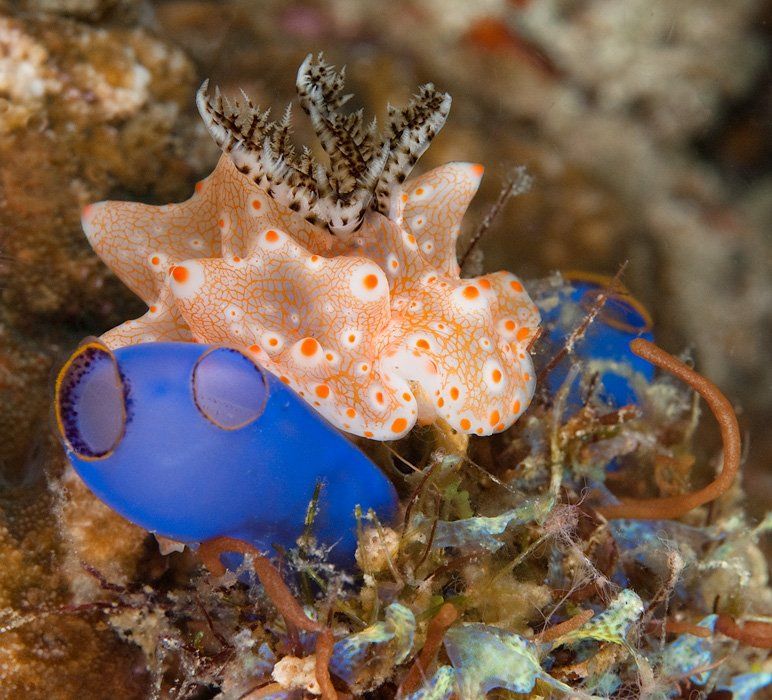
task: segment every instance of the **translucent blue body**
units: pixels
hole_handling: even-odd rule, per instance
[[[598,392],[600,398],[612,407],[621,407],[639,401],[631,378],[635,372],[649,382],[654,377],[654,366],[636,355],[629,349],[629,342],[638,337],[652,341],[651,324],[645,309],[631,296],[611,294],[596,318],[587,328],[583,338],[578,341],[574,350],[575,359],[586,362],[603,361],[619,363],[619,368],[608,367],[600,372]],[[558,305],[544,305],[543,300],[535,299],[542,315],[542,322],[546,332],[543,341],[547,346],[547,356],[551,357],[563,347],[570,334],[581,323],[600,293],[607,289],[611,280],[590,279],[564,274],[567,284],[559,293]],[[546,381],[551,393],[558,391],[565,380],[571,363],[570,358],[565,358],[547,376]],[[577,410],[583,403],[578,380],[569,395],[569,409]]]
[[[398,502],[392,485],[373,462],[278,379],[236,350],[186,343],[153,343],[122,348],[113,353],[95,344],[75,354],[62,371],[57,386],[57,419],[70,461],[85,483],[98,497],[129,520],[153,532],[181,542],[193,543],[224,535],[242,539],[267,552],[276,544],[289,548],[303,532],[306,513],[318,483],[322,485],[312,532],[319,542],[334,546],[331,558],[340,563],[351,562],[356,545],[355,507],[375,510],[386,523],[393,518]]]

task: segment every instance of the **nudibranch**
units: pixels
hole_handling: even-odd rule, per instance
[[[383,522],[390,522],[397,511],[397,496],[391,483],[363,453],[324,420],[279,379],[259,367],[248,353],[232,348],[189,343],[156,343],[133,345],[111,351],[99,341],[89,341],[78,348],[61,370],[56,387],[55,410],[59,430],[71,462],[90,490],[124,517],[155,533],[184,543],[197,543],[224,536],[244,540],[261,551],[270,551],[275,543],[291,549],[304,531],[306,512],[320,484],[312,533],[319,543],[332,547],[331,560],[352,563],[356,544],[355,506],[375,511]],[[356,480],[339,467],[342,463],[356,473]]]
[[[486,435],[506,429],[528,407],[536,381],[528,350],[541,318],[518,277],[506,271],[461,280],[455,249],[462,217],[479,185],[483,166],[453,162],[406,182],[407,175],[446,120],[451,98],[426,84],[404,109],[390,108],[385,133],[364,124],[361,111],[345,115],[338,111],[350,96],[342,94],[343,76],[322,60],[308,57],[299,70],[296,83],[301,106],[308,113],[329,164],[318,164],[307,148],[298,153],[292,143],[290,109],[275,123],[248,100],[232,103],[203,85],[196,100],[203,119],[223,153],[214,173],[199,183],[188,201],[158,207],[126,202],[104,202],[87,206],[83,215],[84,230],[95,251],[148,306],[149,312],[108,332],[102,339],[111,348],[153,341],[190,341],[241,346],[337,427],[355,435],[384,441],[404,436],[416,422],[444,421],[461,433]]]

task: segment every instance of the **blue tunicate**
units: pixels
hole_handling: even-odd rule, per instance
[[[577,342],[573,352],[575,359],[597,368],[599,373],[598,398],[615,408],[639,402],[632,379],[636,373],[649,382],[654,376],[654,366],[631,352],[628,342],[639,337],[653,342],[650,317],[641,304],[626,292],[608,292],[612,280],[596,276],[577,273],[567,273],[562,276],[566,284],[557,290],[551,289],[535,296],[535,301],[542,315],[542,323],[545,333],[542,340],[542,352],[546,362],[563,348],[570,335],[582,322],[602,292],[606,292],[608,296],[598,315],[587,327],[582,338]],[[567,376],[571,363],[571,358],[565,358],[547,373],[545,381],[551,393],[558,392]],[[578,380],[570,392],[568,402],[569,412],[577,410],[583,402]]]
[[[245,540],[261,550],[270,551],[274,545],[291,548],[304,530],[305,515],[318,484],[322,485],[312,532],[319,543],[332,546],[331,560],[343,564],[351,563],[356,546],[355,506],[374,510],[385,523],[394,517],[398,501],[392,485],[371,460],[279,380],[236,349],[188,343],[151,343],[125,347],[112,352],[98,342],[89,342],[76,351],[60,373],[56,391],[56,414],[60,433],[74,468],[97,496],[129,520],[159,535],[190,544],[222,536]]]

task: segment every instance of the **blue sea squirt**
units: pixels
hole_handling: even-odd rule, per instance
[[[651,382],[654,376],[654,365],[634,353],[628,344],[637,337],[653,342],[652,321],[646,308],[626,290],[618,280],[601,275],[583,272],[565,272],[560,275],[565,283],[556,293],[552,291],[534,299],[541,312],[544,332],[541,337],[542,351],[551,356],[562,358],[544,373],[546,388],[553,394],[558,392],[566,379],[572,361],[578,360],[586,364],[590,374],[597,371],[597,392],[599,400],[615,409],[640,402],[635,379]],[[571,412],[578,410],[584,403],[578,380],[571,386],[568,401]],[[561,355],[561,349],[571,342],[573,353]]]
[[[303,531],[305,514],[318,483],[320,488],[313,533],[320,542],[333,547],[332,559],[351,562],[356,545],[354,509],[357,505],[377,512],[387,522],[396,511],[396,495],[390,482],[360,450],[333,428],[287,386],[237,349],[189,343],[152,343],[125,347],[112,352],[99,341],[87,342],[74,353],[60,373],[56,391],[56,412],[58,425],[72,465],[94,493],[128,519],[159,535],[190,544],[224,536],[243,540],[262,551],[270,551],[275,543],[290,549]]]

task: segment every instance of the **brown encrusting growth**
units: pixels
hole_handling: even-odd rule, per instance
[[[428,675],[427,670],[434,660],[442,644],[445,633],[458,617],[458,611],[452,603],[445,603],[434,618],[429,622],[426,639],[422,651],[405,677],[400,687],[400,696],[410,693],[418,689],[423,679]]]
[[[253,568],[264,588],[267,595],[277,608],[288,625],[301,630],[318,633],[316,648],[316,677],[322,692],[322,700],[337,700],[337,695],[329,675],[329,662],[334,641],[331,630],[308,617],[284,581],[280,573],[272,563],[257,549],[243,540],[227,537],[220,537],[201,543],[198,551],[200,559],[209,571],[216,576],[223,576],[227,570],[220,560],[222,554],[230,552],[240,553],[251,557]]]
[[[698,507],[713,501],[729,490],[739,470],[741,461],[741,440],[738,422],[732,405],[714,384],[662,349],[648,341],[638,337],[630,343],[631,351],[672,374],[691,386],[708,404],[720,427],[723,444],[723,467],[718,476],[709,484],[703,488],[691,493],[663,498],[627,500],[618,505],[599,508],[598,512],[608,519],[676,519]]]

